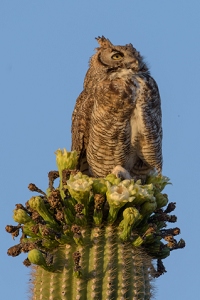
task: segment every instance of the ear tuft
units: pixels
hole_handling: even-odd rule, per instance
[[[103,35],[102,37],[98,36],[99,37],[95,38],[101,47],[105,48],[113,46],[109,39],[106,39]]]

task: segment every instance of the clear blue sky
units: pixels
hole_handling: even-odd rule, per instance
[[[199,103],[200,41],[200,0],[187,1],[133,0],[118,1],[110,0],[92,1],[42,0],[38,1],[0,0],[0,7],[0,126],[1,130],[0,153],[1,212],[0,225],[1,235],[0,258],[1,269],[0,276],[0,299],[5,300],[28,300],[28,275],[30,270],[22,265],[25,255],[17,258],[8,257],[6,253],[8,248],[16,243],[4,230],[5,224],[14,224],[12,213],[16,203],[24,203],[32,196],[27,187],[30,182],[37,184],[41,189],[46,189],[48,171],[56,168],[54,151],[58,148],[70,149],[71,139],[70,129],[72,113],[76,99],[82,89],[83,81],[88,65],[88,61],[97,44],[94,38],[100,34],[108,38],[115,44],[131,43],[144,55],[159,86],[162,102],[164,138],[163,143],[164,165],[163,173],[171,178],[173,185],[166,189],[171,201],[177,202],[176,213],[178,217],[178,225],[181,229],[181,237],[186,240],[187,245],[184,250],[175,251],[164,262],[168,273],[155,281],[156,289],[155,299],[160,300],[176,299],[178,300],[199,299],[199,273],[200,261],[199,250],[200,246],[198,222],[200,213],[200,197],[199,193],[200,179],[199,173],[200,133]]]

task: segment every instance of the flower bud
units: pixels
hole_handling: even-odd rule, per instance
[[[171,184],[169,181],[170,179],[168,177],[160,175],[154,174],[150,175],[147,179],[147,184],[148,184],[152,183],[156,188],[157,190],[161,192],[164,188],[166,185]]]
[[[156,192],[155,198],[156,196],[157,209],[161,208],[167,205],[168,201],[168,197],[167,194],[157,193]]]
[[[44,254],[40,253],[42,252],[36,249],[31,249],[33,250],[29,251],[28,256],[29,261],[34,264],[42,266],[42,267],[47,268],[47,265],[43,255]]]
[[[55,152],[56,156],[56,161],[59,172],[59,173],[63,171],[61,170],[67,169],[72,170],[76,168],[77,163],[78,159],[78,155],[77,151],[66,152],[68,151],[66,149],[60,150],[62,149],[59,149]]]
[[[13,217],[14,221],[20,223],[20,224],[24,224],[29,222],[34,224],[33,220],[31,218],[27,213],[25,210],[21,209],[16,209],[12,212],[14,212]]]
[[[123,219],[120,224],[119,226],[123,228],[123,232],[120,234],[120,238],[124,241],[128,240],[130,236],[131,232],[132,229],[134,224],[138,222],[141,218],[141,216],[139,212],[136,208],[132,207],[127,207],[123,212]]]
[[[151,200],[153,201],[148,201],[144,203],[141,207],[140,213],[144,216],[146,215],[150,215],[156,210],[157,206],[157,204],[155,200]]]
[[[135,198],[133,202],[134,205],[141,205],[147,201],[150,201],[155,200],[153,186],[153,184],[143,185],[142,186],[139,180],[132,186],[132,187],[130,191],[131,195],[135,196]]]
[[[141,216],[138,210],[137,209],[133,207],[128,207],[130,208],[126,208],[123,212],[123,219],[124,225],[129,226],[131,226],[137,222],[141,217]]]
[[[92,187],[94,195],[95,194],[101,194],[105,195],[107,190],[106,181],[104,179],[100,178],[101,179],[94,179]]]
[[[37,196],[38,197],[32,197],[28,202],[30,206],[33,210],[36,210],[43,219],[48,223],[54,226],[58,225],[57,224],[53,217],[47,209],[43,200],[41,197]]]
[[[116,177],[114,174],[108,174],[105,179],[106,180],[112,184],[114,185],[118,185],[120,183],[121,179]]]

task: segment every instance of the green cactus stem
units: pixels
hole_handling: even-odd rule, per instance
[[[89,244],[79,247],[67,245],[59,247],[54,254],[54,263],[53,261],[54,270],[49,269],[43,262],[38,261],[38,266],[33,268],[33,277],[32,281],[33,289],[33,300],[44,299],[127,299],[149,299],[151,293],[149,280],[151,276],[149,270],[150,270],[151,260],[145,253],[135,247],[129,242],[123,243],[119,241],[117,230],[110,226],[103,229],[97,227],[86,233],[85,237]],[[77,257],[77,251],[80,259],[77,263],[74,253]],[[30,261],[36,264],[36,260]]]
[[[75,170],[76,165],[77,153],[70,153],[65,150],[57,150],[57,159],[58,171],[49,172],[49,187],[46,194],[33,184],[29,184],[29,189],[40,194],[30,198],[25,207],[20,204],[16,205],[13,218],[18,224],[17,226],[7,225],[6,229],[13,237],[17,237],[21,229],[22,234],[19,244],[8,249],[8,254],[14,257],[23,252],[29,253],[24,263],[25,267],[32,265],[31,290],[33,300],[67,300],[87,300],[98,299],[107,300],[115,299],[150,300],[152,293],[151,279],[166,273],[162,260],[169,256],[172,250],[185,247],[185,242],[181,239],[178,243],[174,237],[180,233],[180,228],[166,229],[167,223],[173,223],[177,220],[176,216],[170,214],[175,208],[175,203],[168,203],[168,196],[161,192],[169,182],[169,178],[155,174],[149,177],[146,184],[142,185],[140,181],[128,180],[121,180],[111,173],[105,178],[91,178]],[[60,183],[58,187],[54,187],[54,180],[60,175]],[[154,266],[153,261],[157,261],[157,270]]]

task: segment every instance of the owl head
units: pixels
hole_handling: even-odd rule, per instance
[[[96,39],[101,47],[96,48],[97,52],[93,56],[90,61],[90,66],[104,70],[108,73],[117,71],[117,72],[121,69],[131,69],[134,73],[143,72],[147,72],[148,68],[143,60],[143,58],[140,54],[132,45],[133,44],[128,44],[124,46],[116,46],[111,43],[109,39],[107,39],[103,36],[101,37],[97,37]]]

